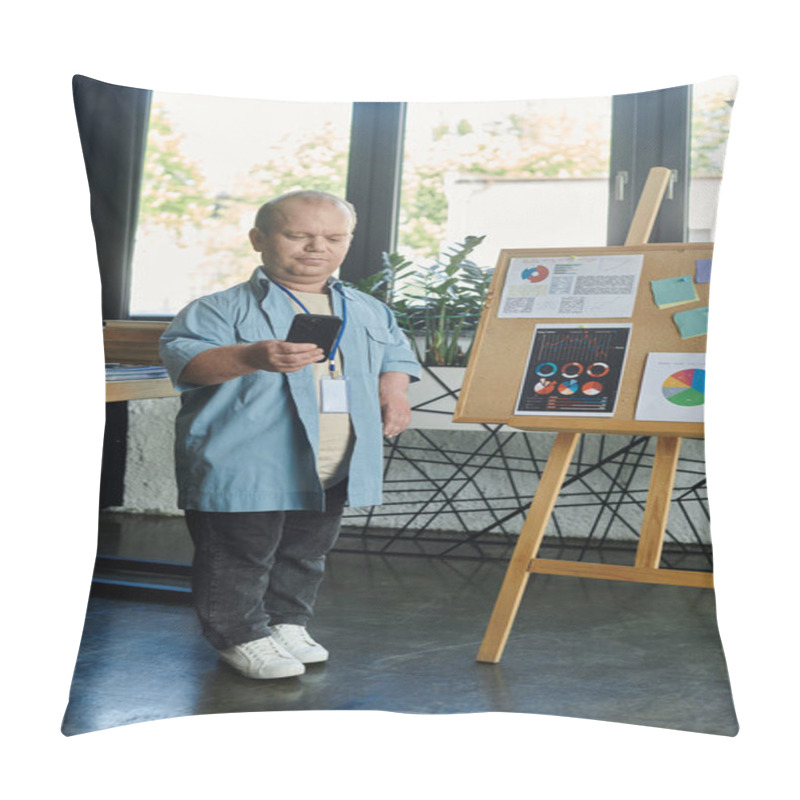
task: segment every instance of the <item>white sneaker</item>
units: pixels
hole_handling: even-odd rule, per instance
[[[270,627],[271,633],[290,654],[304,664],[324,662],[329,658],[329,652],[311,637],[304,626],[291,624],[281,624]]]
[[[258,679],[274,679],[302,675],[305,671],[304,665],[287,651],[272,635],[226,649],[218,651],[219,657],[243,675],[249,678]]]

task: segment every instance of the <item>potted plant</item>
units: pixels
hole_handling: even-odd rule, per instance
[[[469,257],[486,236],[467,236],[464,241],[450,246],[430,264],[415,264],[398,253],[383,253],[383,269],[362,280],[356,287],[379,298],[393,309],[398,323],[408,335],[424,368],[422,381],[412,385],[411,394],[414,415],[413,426],[424,428],[449,427],[457,396],[472,347],[472,341],[485,301],[493,271],[479,267]]]

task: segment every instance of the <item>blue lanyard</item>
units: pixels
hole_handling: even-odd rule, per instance
[[[347,320],[346,300],[344,294],[342,294],[342,324],[330,353],[329,358],[329,369],[332,378],[335,371],[335,356],[340,344],[345,328]],[[285,293],[307,314],[311,313],[298,297],[287,288],[273,280],[273,283]]]

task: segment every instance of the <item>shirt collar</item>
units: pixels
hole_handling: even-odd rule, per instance
[[[250,279],[250,285],[261,303],[269,293],[273,281],[267,275],[262,266],[258,266],[253,272]],[[332,276],[328,278],[326,285],[328,288],[333,289],[344,295],[346,292],[346,288],[340,280]]]

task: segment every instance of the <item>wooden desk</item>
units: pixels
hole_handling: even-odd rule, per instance
[[[158,340],[169,323],[157,321],[110,320],[104,321],[103,334],[106,363],[115,363],[135,365],[157,365],[161,363],[158,351]],[[178,396],[167,377],[155,379],[106,381],[106,402],[114,402],[130,400]]]
[[[169,378],[160,378],[158,379],[106,381],[106,402],[112,402],[143,399],[169,397],[176,397],[179,393],[174,390]]]

